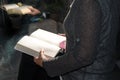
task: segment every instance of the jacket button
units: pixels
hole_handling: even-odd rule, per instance
[[[76,42],[80,42],[80,38],[78,38],[77,37]]]

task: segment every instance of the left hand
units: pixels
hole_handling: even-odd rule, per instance
[[[31,11],[31,12],[27,14],[33,15],[36,15],[40,13],[41,12],[37,9],[32,7],[28,7]]]
[[[34,57],[34,62],[42,67],[43,65],[42,66],[43,61],[48,61],[52,59],[51,57],[44,55],[44,51],[43,48],[40,52],[39,57],[35,58]]]
[[[38,57],[34,57],[34,62],[38,65],[42,67],[43,65],[42,66],[43,60],[41,54],[45,52],[42,50],[41,49],[39,56]]]

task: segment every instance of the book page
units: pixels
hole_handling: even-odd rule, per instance
[[[4,7],[6,11],[10,9],[16,8],[20,7],[16,4],[5,4],[7,5],[3,5],[3,9]]]
[[[5,4],[7,5],[3,5],[2,8],[6,10],[8,14],[24,14],[22,15],[30,13],[32,11],[28,8],[33,6],[27,5],[18,6],[17,4]]]
[[[60,49],[60,48],[54,45],[48,43],[41,40],[39,40],[35,38],[27,36],[24,36],[23,38],[19,40],[15,47],[16,50],[26,53],[29,55],[36,57],[38,57],[39,54],[41,49],[44,49],[44,54],[51,57],[55,57]]]
[[[7,11],[9,15],[10,14],[27,14],[31,12],[31,10],[26,6],[21,6],[23,7],[13,8],[15,9],[10,9]]]
[[[32,11],[28,8],[33,6],[29,6],[25,5],[26,6],[21,6],[19,9],[21,10],[22,14],[27,14],[31,12]]]
[[[47,41],[49,43],[53,44],[57,46],[59,46],[59,45],[61,42],[66,40],[66,37],[62,36],[59,35],[48,31],[41,29],[37,29],[39,30],[34,31],[30,36],[37,38],[37,39]]]

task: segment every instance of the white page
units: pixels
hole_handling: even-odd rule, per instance
[[[2,6],[7,10],[15,8],[18,8],[19,6],[15,4],[7,4]]]
[[[40,50],[43,49],[44,49],[45,56],[46,55],[51,57],[55,57],[60,49],[60,48],[54,45],[52,45],[43,41],[37,39],[32,37],[26,36],[25,36],[21,39],[20,39],[15,47],[16,50],[24,52],[31,55],[32,54],[33,56],[35,52],[35,57],[38,53],[39,55]],[[21,48],[22,47],[24,48]]]
[[[41,39],[46,41],[57,46],[59,46],[59,43],[66,40],[66,37],[62,36],[59,35],[51,32],[40,29],[39,29],[35,31],[29,36],[35,37],[41,40]]]
[[[31,10],[27,7],[17,7],[19,8],[10,9],[7,11],[9,15],[10,14],[27,14],[31,12]]]

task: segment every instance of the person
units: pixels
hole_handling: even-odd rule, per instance
[[[116,40],[118,32],[119,24],[119,19],[120,15],[118,7],[119,7],[119,0],[73,0],[70,10],[64,21],[65,32],[67,40],[65,54],[56,57],[52,59],[44,55],[45,52],[43,48],[40,52],[40,56],[36,58],[34,58],[34,62],[41,67],[43,67],[46,71],[48,75],[52,77],[56,76],[60,76],[60,79],[63,80],[114,80],[112,79],[116,80],[114,77],[113,79],[111,74],[115,65],[116,45]]]
[[[14,50],[14,47],[17,42],[18,41],[20,37],[25,36],[23,35],[27,34],[27,25],[26,27],[22,26],[26,24],[31,21],[26,20],[28,21],[25,22],[25,21],[30,15],[31,17],[35,15],[40,14],[40,11],[34,7],[32,8],[29,9],[32,11],[32,12],[28,14],[23,16],[19,15],[8,15],[6,11],[1,8],[0,9],[0,71],[1,69],[0,76],[0,80],[6,80],[10,79],[13,80],[17,80],[19,65],[21,57],[20,53],[19,52]],[[11,3],[9,4],[13,3],[17,3],[17,0],[6,0],[4,1],[2,0],[0,6],[7,3],[7,4]],[[22,18],[25,17],[24,19]]]
[[[9,0],[6,2],[4,2],[8,4],[11,3],[18,3],[19,1],[23,3],[24,4],[32,5],[33,7],[29,9],[33,12],[26,14],[28,15],[9,15],[3,10],[2,9],[0,14],[1,19],[0,20],[1,20],[0,24],[3,29],[0,28],[0,30],[6,33],[6,35],[1,34],[1,32],[0,31],[0,36],[2,36],[2,38],[0,38],[0,51],[2,52],[0,56],[0,64],[1,62],[0,68],[1,72],[0,79],[8,79],[10,77],[14,80],[35,80],[33,79],[40,80],[38,79],[44,80],[48,80],[46,79],[53,80],[58,80],[57,77],[53,78],[49,78],[47,74],[46,73],[43,68],[38,67],[35,63],[33,63],[32,59],[33,59],[32,57],[24,54],[20,55],[20,52],[14,50],[14,47],[17,41],[23,36],[27,34],[28,34],[30,26],[29,25],[33,23],[33,24],[35,23],[36,25],[36,22],[41,23],[41,21],[36,21],[34,20],[38,18],[42,18],[45,16],[42,16],[42,12],[44,12],[46,8],[44,6],[44,1],[38,0],[34,1],[30,0],[14,0]],[[4,21],[5,19],[5,26],[2,21]],[[50,21],[55,23],[55,21],[51,20]],[[1,44],[5,45],[1,47]],[[31,32],[34,30],[32,29],[33,30],[29,32]],[[11,36],[8,35],[11,34]],[[5,63],[5,64],[2,63],[6,62]],[[38,28],[41,26],[37,27]],[[5,75],[7,76],[2,76]],[[3,15],[4,13],[4,17]],[[35,24],[34,26],[36,26]],[[32,25],[31,27],[33,27]],[[6,38],[7,36],[7,40]],[[9,36],[9,40],[8,38]],[[5,59],[5,61],[3,60]],[[21,58],[21,62],[20,60]],[[20,64],[20,68],[19,66]],[[5,58],[4,57],[5,55]]]
[[[40,67],[34,63],[33,58],[32,56],[27,55],[23,53],[21,59],[19,69],[17,80],[59,80],[59,77],[58,76],[52,77],[54,78],[49,77],[46,72],[42,67]],[[24,29],[29,31],[27,33],[29,34],[33,32],[34,31],[39,28],[43,29],[56,33],[60,32],[62,31],[58,31],[58,23],[56,23],[60,20],[58,20],[58,16],[56,17],[55,17],[51,14],[57,14],[57,15],[59,14],[55,12],[57,11],[55,10],[51,12],[50,10],[52,9],[50,8],[53,8],[54,2],[56,0],[51,0],[51,3],[47,2],[44,3],[44,0],[36,0],[41,2],[40,3],[39,5],[38,1],[37,4],[36,2],[37,6],[41,6],[43,8],[39,8],[41,13],[46,12],[50,12],[50,15],[49,14],[45,16],[47,17],[48,15],[48,18],[43,19],[45,20],[39,21],[35,21],[33,20],[37,17],[35,16],[31,17],[33,18],[30,17],[30,19],[24,19],[27,20],[32,20],[32,23],[29,23],[28,21],[28,28],[26,29]],[[47,5],[52,6],[50,7],[49,8],[49,9],[44,6],[44,4]],[[31,1],[28,1],[29,2],[31,2],[28,4],[32,3],[36,3],[35,2],[31,0]],[[35,9],[34,8],[34,13],[35,13]],[[27,1],[26,0],[26,5],[27,3]],[[36,6],[35,8],[38,9]],[[25,3],[24,1],[23,3]],[[39,18],[38,16],[37,18]],[[26,28],[26,26],[24,27]]]
[[[119,28],[119,33],[117,39],[117,46],[116,51],[117,49],[116,61],[116,65],[118,68],[119,70],[120,68],[120,30]]]

